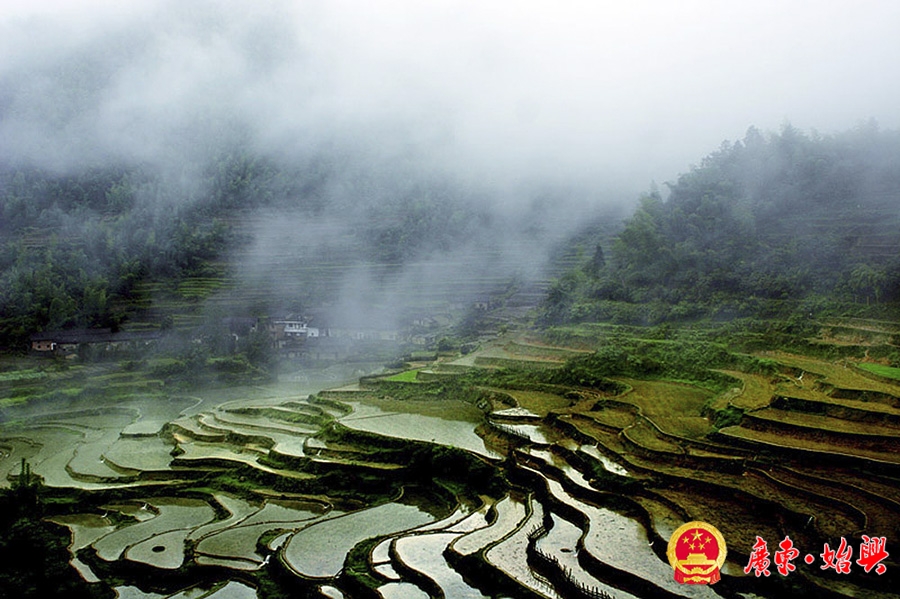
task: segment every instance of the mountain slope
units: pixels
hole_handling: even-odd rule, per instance
[[[559,280],[551,291],[544,316],[548,322],[612,319],[650,321],[724,312],[751,314],[814,300],[845,304],[878,304],[900,300],[900,135],[868,126],[831,137],[806,136],[790,126],[766,138],[752,128],[743,141],[725,144],[670,186],[670,196],[664,201],[658,192],[648,193],[612,243],[598,249],[591,259]]]

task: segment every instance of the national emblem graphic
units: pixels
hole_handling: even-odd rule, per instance
[[[720,569],[724,563],[727,554],[724,538],[716,528],[706,522],[692,521],[681,526],[674,532],[669,540],[667,554],[670,564],[673,568],[675,580],[683,584],[713,584],[720,580]]]

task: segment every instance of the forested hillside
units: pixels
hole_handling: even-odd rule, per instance
[[[201,302],[215,289],[230,289],[223,316],[308,307],[335,300],[352,283],[365,293],[408,265],[439,254],[474,279],[485,280],[484,269],[517,274],[484,248],[506,245],[524,261],[542,261],[541,229],[551,220],[553,201],[534,201],[512,219],[489,209],[478,193],[447,181],[404,177],[402,173],[356,173],[321,157],[291,164],[268,157],[233,151],[179,173],[126,164],[60,172],[17,164],[0,168],[0,347],[22,348],[31,333],[52,329],[132,326],[141,310],[143,326],[166,327],[169,316],[146,312],[153,289],[179,289],[187,300]],[[832,136],[806,135],[788,126],[777,134],[764,135],[752,127],[742,141],[726,143],[669,186],[667,198],[654,189],[613,237],[609,221],[581,231],[571,244],[580,248],[581,261],[551,287],[542,316],[543,323],[607,320],[640,324],[710,316],[787,315],[828,308],[885,311],[900,299],[900,134],[870,125]],[[424,276],[447,279],[449,270],[430,264],[414,282],[395,276],[404,289],[422,288]],[[241,276],[257,295],[235,293],[234,282]],[[529,242],[528,256],[511,239]],[[209,280],[209,289],[184,288]],[[362,264],[366,275],[351,275]],[[502,241],[512,227],[518,233]]]
[[[900,301],[900,134],[868,125],[835,136],[806,135],[788,125],[779,133],[765,136],[752,127],[742,141],[726,143],[671,185],[665,201],[657,190],[646,194],[613,242],[598,242],[583,264],[562,277],[552,288],[543,316],[546,323],[596,320],[647,323],[707,316],[786,315],[813,309],[869,306],[870,311],[890,309],[889,303]]]
[[[0,165],[0,346],[23,349],[30,333],[52,329],[106,327],[118,329],[147,304],[149,288],[175,289],[189,279],[233,277],[242,252],[258,238],[270,233],[255,226],[260,219],[283,223],[291,229],[283,245],[309,244],[308,253],[291,262],[295,272],[284,275],[297,279],[301,292],[284,299],[276,288],[265,289],[268,304],[239,301],[230,308],[244,313],[301,308],[332,299],[339,290],[322,285],[322,279],[302,280],[304,266],[350,266],[363,260],[399,269],[406,261],[437,251],[445,251],[476,236],[486,217],[464,195],[449,193],[439,182],[386,184],[370,175],[354,179],[331,163],[316,160],[290,165],[258,155],[226,151],[204,166],[189,165],[179,174],[134,165],[104,166],[63,173],[19,165]],[[152,326],[167,326],[167,320],[150,317]],[[350,234],[354,243],[344,243]]]

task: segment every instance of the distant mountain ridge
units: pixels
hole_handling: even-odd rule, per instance
[[[664,201],[658,192],[649,192],[612,242],[598,245],[589,260],[560,278],[550,291],[543,319],[548,322],[591,320],[658,321],[714,314],[723,310],[733,314],[756,314],[804,301],[872,305],[900,301],[900,134],[870,124],[835,136],[806,135],[791,126],[766,137],[752,127],[742,142],[726,143],[670,186],[670,196]]]

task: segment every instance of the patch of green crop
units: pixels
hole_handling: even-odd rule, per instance
[[[858,363],[859,368],[880,376],[893,379],[900,380],[900,368],[882,365],[883,364],[869,363]]]
[[[0,382],[12,382],[24,380],[33,380],[45,378],[48,375],[44,372],[33,369],[26,370],[16,370],[5,372],[0,372]]]
[[[410,370],[401,372],[389,377],[385,378],[386,381],[397,382],[417,382],[418,370]]]
[[[316,426],[324,426],[334,420],[329,414],[314,414],[306,412],[300,412],[281,410],[273,408],[237,408],[230,410],[230,412],[240,414],[265,417],[270,419],[279,420],[292,423],[306,424]]]
[[[27,403],[29,396],[21,396],[17,397],[9,397],[0,399],[0,408],[5,408],[25,403]]]

